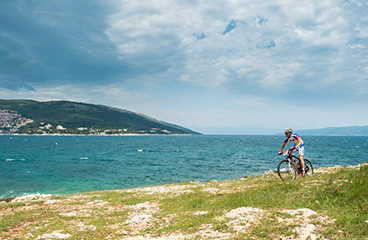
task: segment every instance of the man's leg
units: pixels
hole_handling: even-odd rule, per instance
[[[299,157],[302,168],[302,174],[304,177],[305,172],[305,168],[304,155],[304,146],[300,148],[299,151]]]
[[[304,162],[303,155],[299,155],[299,157],[303,171],[305,168],[305,163]]]

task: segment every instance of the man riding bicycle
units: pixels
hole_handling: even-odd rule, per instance
[[[295,145],[289,149],[289,155],[290,153],[298,151],[299,153],[299,157],[302,168],[302,175],[304,178],[305,174],[305,166],[303,158],[304,154],[304,143],[303,141],[297,133],[293,133],[293,129],[291,128],[286,128],[284,131],[286,137],[284,141],[278,154],[279,155],[281,155],[283,150],[285,146],[288,141],[292,142]]]

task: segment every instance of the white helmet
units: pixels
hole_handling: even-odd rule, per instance
[[[293,131],[293,130],[290,126],[289,128],[285,128],[284,133],[292,133]]]

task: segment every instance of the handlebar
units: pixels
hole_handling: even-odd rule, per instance
[[[292,153],[289,154],[289,150],[285,150],[287,151],[279,152],[278,155],[282,155],[286,157],[287,156],[292,155]]]
[[[282,152],[279,152],[278,155],[279,155],[283,154],[284,156],[291,155],[291,152],[290,154],[288,153],[291,149],[292,150],[296,149],[294,145],[293,147],[289,149]]]

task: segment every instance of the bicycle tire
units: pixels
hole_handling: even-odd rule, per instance
[[[291,181],[295,179],[297,175],[297,172],[296,167],[294,163],[286,159],[284,160],[282,160],[278,165],[277,171],[280,178],[284,181]]]
[[[313,167],[311,163],[308,159],[304,159],[304,161],[306,172],[305,176],[312,177],[314,175],[314,171]]]

